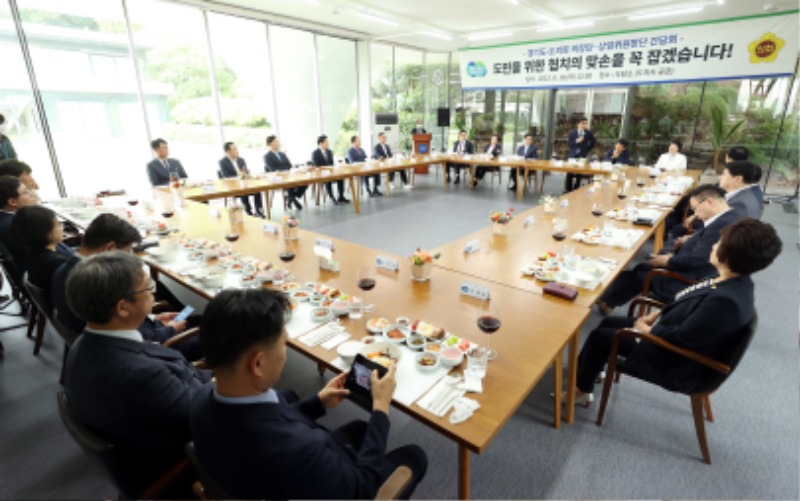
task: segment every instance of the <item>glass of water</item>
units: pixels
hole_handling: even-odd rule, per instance
[[[477,347],[468,355],[467,364],[467,372],[471,375],[482,377],[486,374],[488,359],[488,349],[481,347]]]
[[[350,303],[349,319],[362,319],[364,310],[363,303],[359,300],[355,300]]]

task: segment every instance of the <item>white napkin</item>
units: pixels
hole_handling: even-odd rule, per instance
[[[463,389],[468,392],[482,394],[482,377],[477,375],[465,372],[465,378],[463,383],[459,385],[459,388]]]
[[[420,407],[439,417],[445,416],[452,406],[454,402],[465,394],[465,390],[458,387],[462,379],[458,376],[446,376],[434,386],[424,396],[417,400],[416,404]]]
[[[471,417],[480,406],[477,401],[466,397],[459,397],[454,404],[455,407],[448,420],[453,424],[457,424],[465,421]]]

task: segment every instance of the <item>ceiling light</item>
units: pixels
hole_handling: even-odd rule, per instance
[[[519,5],[520,4],[519,0],[509,0],[510,2],[511,3],[515,5]]]
[[[690,8],[665,11],[649,13],[634,15],[628,17],[628,21],[635,21],[639,20],[655,18],[689,14],[697,13],[703,10],[703,6],[698,6]]]
[[[502,32],[486,33],[470,35],[466,37],[468,40],[472,41],[488,39],[497,38],[509,37],[513,35],[513,32],[509,31],[505,31],[507,32]]]
[[[426,31],[428,30],[421,32],[424,34],[430,37],[436,38],[449,41],[452,41],[453,39],[452,37],[446,34],[441,33],[432,31]]]
[[[724,4],[724,0],[717,0],[718,5],[722,5]]]
[[[394,26],[399,26],[398,22],[393,20],[365,12],[358,12],[359,16],[366,19]]]
[[[551,24],[554,25],[562,25],[565,23],[558,18],[542,12],[540,12],[539,15]]]
[[[585,21],[587,22],[582,22],[567,24],[559,24],[545,27],[537,29],[537,32],[548,32],[589,27],[594,25],[594,21]]]

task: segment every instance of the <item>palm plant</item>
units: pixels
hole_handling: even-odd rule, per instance
[[[713,163],[714,169],[717,173],[721,173],[719,166],[720,157],[725,154],[725,146],[736,136],[746,120],[742,119],[734,123],[729,126],[726,122],[725,114],[721,106],[714,106],[711,110],[711,119],[712,131],[711,139],[714,152],[714,158]]]

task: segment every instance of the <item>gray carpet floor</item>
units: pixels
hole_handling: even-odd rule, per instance
[[[799,499],[798,457],[800,444],[798,374],[798,217],[777,205],[766,206],[764,220],[776,226],[784,242],[784,252],[770,268],[754,276],[760,320],[759,331],[738,370],[712,399],[717,421],[707,427],[714,465],[705,465],[700,458],[688,399],[625,377],[614,389],[604,427],[595,426],[596,407],[576,409],[576,422],[557,431],[551,426],[550,373],[533,391],[483,455],[472,457],[472,498],[595,499]],[[0,334],[7,350],[0,363],[0,499],[76,499],[116,497],[112,487],[82,454],[61,425],[55,404],[61,347],[54,336],[47,336],[41,355],[34,358],[22,328]],[[300,217],[305,228],[405,256],[416,244],[431,248],[484,226],[489,210],[513,207],[519,210],[535,205],[536,196],[528,194],[524,203],[518,203],[504,185],[484,185],[473,193],[463,183],[446,193],[432,175],[418,177],[415,190],[396,190],[391,198],[365,199],[359,217],[351,209],[331,206],[304,209]],[[429,455],[430,469],[415,498],[455,498],[457,445],[395,410],[392,414],[391,447],[411,442],[422,445]],[[304,394],[314,392],[324,384],[311,361],[291,352],[280,386]],[[333,427],[367,415],[346,401],[322,420]],[[559,192],[563,177],[549,175],[545,191]],[[582,339],[601,320],[594,313],[582,331]],[[0,327],[18,322],[12,317],[0,317]]]

